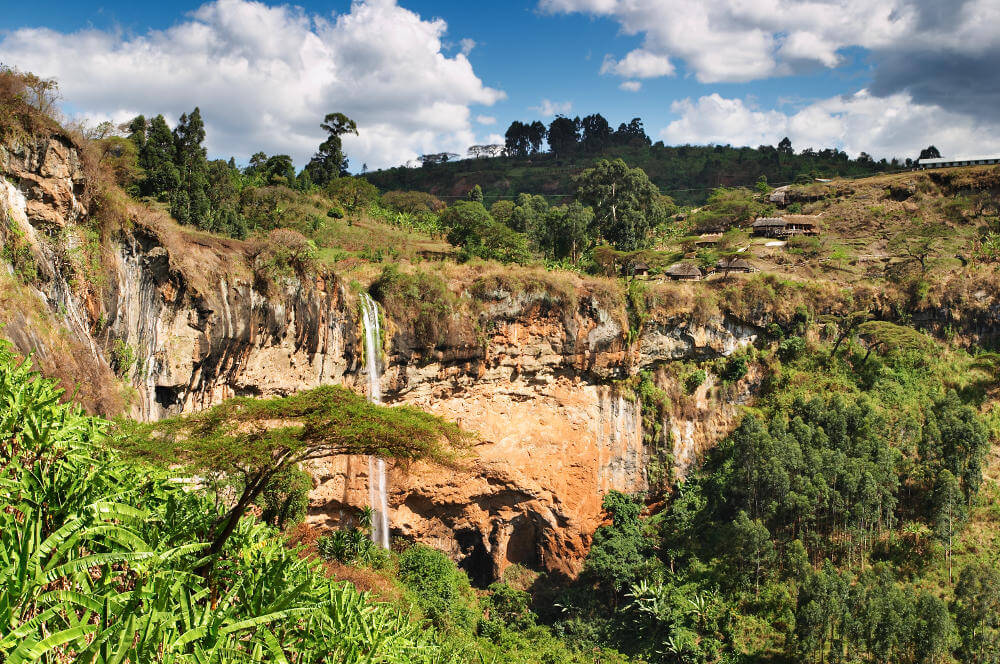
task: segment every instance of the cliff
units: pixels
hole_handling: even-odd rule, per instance
[[[649,460],[669,451],[685,465],[729,424],[717,405],[704,398],[682,419],[666,414],[657,441],[645,437],[641,407],[626,381],[637,372],[676,360],[724,355],[754,340],[755,330],[719,315],[697,324],[682,316],[651,326],[639,343],[628,344],[628,323],[621,304],[586,279],[575,276],[559,286],[540,282],[526,292],[515,292],[481,276],[448,284],[456,300],[472,303],[442,316],[448,332],[431,347],[421,344],[413,322],[383,307],[386,329],[383,388],[387,402],[409,403],[452,418],[479,435],[476,457],[457,473],[429,467],[393,468],[390,477],[393,534],[433,544],[454,554],[479,581],[488,582],[511,562],[571,575],[576,573],[601,517],[601,497],[608,489],[645,492],[650,485]],[[98,206],[114,202],[84,199],[85,165],[76,146],[66,137],[55,135],[1,149],[0,204],[6,212],[3,334],[50,373],[60,376],[98,411],[125,407],[135,417],[150,419],[201,408],[234,395],[277,395],[336,381],[363,390],[361,333],[356,293],[335,275],[286,277],[264,284],[247,264],[244,244],[178,228],[161,213],[118,199],[119,228],[102,230]],[[367,502],[367,462],[333,457],[312,470],[315,479],[309,521],[323,527],[334,525]]]

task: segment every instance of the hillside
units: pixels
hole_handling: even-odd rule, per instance
[[[772,146],[763,146],[759,149],[724,146],[666,146],[658,143],[653,145],[617,145],[591,152],[577,152],[565,157],[547,152],[523,157],[501,157],[465,159],[415,168],[398,167],[366,173],[364,177],[381,190],[416,190],[431,193],[447,201],[463,197],[477,184],[482,188],[487,203],[525,193],[544,195],[555,205],[575,193],[573,177],[599,160],[623,158],[630,166],[642,168],[663,193],[680,205],[699,205],[705,202],[712,190],[718,187],[753,186],[762,175],[774,186],[792,183],[801,178],[857,177],[901,168],[901,164],[852,159],[837,150],[805,151],[798,153],[780,152]]]

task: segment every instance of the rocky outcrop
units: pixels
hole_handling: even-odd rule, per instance
[[[578,572],[593,533],[602,520],[601,499],[609,489],[644,493],[650,486],[650,459],[669,447],[684,471],[736,413],[703,393],[687,411],[666,417],[659,440],[650,441],[643,429],[641,406],[621,380],[678,360],[708,359],[729,354],[754,340],[756,330],[720,314],[700,323],[682,315],[650,324],[632,344],[621,302],[617,309],[582,282],[573,282],[560,293],[498,286],[474,292],[458,283],[461,300],[476,299],[476,336],[458,335],[429,350],[417,348],[407,322],[384,310],[388,324],[383,391],[386,402],[411,404],[453,419],[479,435],[476,454],[455,472],[419,465],[390,469],[392,535],[427,542],[451,553],[480,582],[492,581],[510,562],[569,575]],[[132,415],[147,419],[200,409],[235,395],[277,396],[331,382],[363,387],[357,295],[333,275],[321,279],[289,278],[263,285],[246,266],[240,243],[190,234],[143,208],[128,207],[130,222],[103,250],[100,279],[89,278],[65,256],[75,248],[72,234],[58,231],[87,221],[80,158],[68,141],[54,138],[3,153],[0,201],[13,223],[3,237],[7,246],[21,237],[39,269],[26,286],[49,316],[49,323],[76,338],[84,356],[108,376],[113,369],[132,390]],[[318,526],[335,526],[367,502],[367,462],[339,456],[315,464],[310,520]],[[31,322],[3,330],[24,351],[58,363],[60,350],[25,332]]]

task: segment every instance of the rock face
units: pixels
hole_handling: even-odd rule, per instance
[[[642,493],[650,487],[650,461],[664,445],[673,451],[681,474],[730,424],[736,410],[708,397],[708,385],[684,411],[665,415],[660,439],[651,441],[644,431],[641,407],[623,380],[674,361],[724,356],[755,340],[756,329],[720,315],[699,324],[684,315],[650,324],[633,344],[623,316],[579,284],[558,306],[545,290],[517,294],[499,287],[480,295],[479,338],[458,336],[429,351],[415,349],[408,321],[383,310],[388,325],[383,392],[387,403],[409,403],[450,418],[479,435],[476,453],[457,471],[419,465],[390,469],[392,535],[425,542],[451,553],[479,583],[489,583],[511,562],[573,576],[578,572],[594,531],[602,520],[601,499],[609,489]],[[138,206],[128,209],[132,224],[104,254],[101,283],[93,283],[62,259],[68,241],[53,231],[87,220],[80,160],[70,142],[55,138],[1,153],[0,203],[16,228],[4,231],[5,244],[24,237],[39,271],[30,289],[50,324],[74,336],[92,364],[107,375],[115,368],[133,387],[132,416],[149,419],[200,409],[235,395],[273,396],[330,383],[363,388],[358,297],[337,279],[292,278],[264,287],[246,267],[240,243],[187,234]],[[309,521],[321,527],[334,527],[368,501],[366,460],[338,456],[316,463]],[[3,331],[21,350],[58,363],[60,351],[28,333],[36,323],[27,321]]]

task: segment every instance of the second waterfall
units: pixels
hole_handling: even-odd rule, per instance
[[[382,404],[380,359],[381,350],[380,317],[377,303],[367,293],[361,292],[361,309],[365,340],[365,356],[369,387],[369,400],[377,404]],[[389,549],[389,526],[387,477],[385,460],[371,455],[368,460],[369,470],[369,503],[374,512],[372,526],[372,540],[385,549]]]

